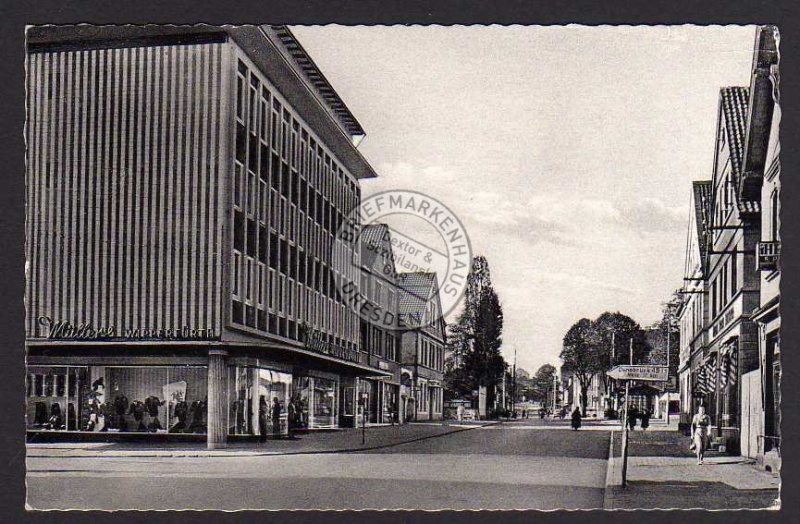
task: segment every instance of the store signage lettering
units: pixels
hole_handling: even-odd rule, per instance
[[[53,340],[84,340],[89,341],[116,340],[216,340],[214,329],[210,328],[192,328],[185,326],[178,328],[155,328],[143,327],[127,328],[120,330],[113,326],[101,326],[95,327],[91,322],[75,323],[63,320],[55,321],[46,316],[41,316],[38,320],[40,325],[44,326],[47,331],[47,338]]]
[[[313,332],[307,337],[306,344],[306,349],[319,353],[350,361],[359,362],[359,355],[357,350],[331,343],[323,339],[323,335],[317,332]]]

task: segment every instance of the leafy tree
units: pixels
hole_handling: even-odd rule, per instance
[[[507,365],[500,352],[502,344],[503,314],[499,299],[492,286],[490,273],[487,260],[482,256],[476,256],[473,260],[471,271],[468,277],[464,307],[455,324],[449,326],[448,342],[450,355],[445,374],[445,381],[448,388],[456,396],[468,396],[481,385],[487,386],[487,406],[493,406],[495,398],[495,388],[501,381]]]
[[[553,378],[556,373],[556,368],[550,364],[543,364],[537,371],[531,380],[530,395],[531,400],[535,400],[541,402],[546,402],[551,398],[553,385]]]
[[[604,369],[605,362],[598,358],[598,349],[600,345],[600,337],[595,325],[590,319],[582,318],[570,327],[563,340],[563,346],[560,356],[565,370],[570,373],[578,380],[580,387],[580,401],[581,411],[585,416],[588,400],[588,389],[593,377]]]
[[[680,340],[680,331],[677,314],[682,302],[682,297],[676,293],[668,302],[663,303],[662,318],[648,329],[652,330],[650,353],[648,357],[648,363],[654,365],[666,365],[669,361],[669,376],[677,376],[679,362]],[[666,352],[667,342],[669,340],[669,360]]]
[[[645,333],[637,322],[631,318],[619,312],[604,312],[593,323],[600,341],[600,345],[597,349],[596,356],[599,360],[600,367],[599,376],[602,385],[610,400],[610,384],[606,372],[617,365],[630,363],[630,349],[632,340],[633,356],[633,363],[638,364],[647,363],[650,350]]]

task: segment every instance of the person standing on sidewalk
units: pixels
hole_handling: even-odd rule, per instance
[[[274,396],[271,413],[272,423],[272,431],[275,437],[279,438],[281,434],[281,429],[280,420],[282,409],[279,398]]]
[[[267,426],[268,406],[266,400],[265,395],[261,395],[259,399],[259,406],[258,415],[260,442],[266,442],[267,434]]]
[[[698,465],[702,465],[705,451],[708,434],[708,428],[710,424],[710,418],[705,412],[704,406],[700,406],[698,409],[698,413],[692,418],[691,429],[693,437],[693,444],[696,455],[697,455]]]
[[[651,415],[650,409],[648,408],[647,408],[642,412],[641,417],[641,424],[640,424],[642,429],[645,430],[649,427],[649,423]]]

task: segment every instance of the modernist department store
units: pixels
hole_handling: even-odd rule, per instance
[[[287,433],[290,425],[302,431],[355,425],[361,381],[391,374],[369,365],[366,348],[361,347],[358,318],[337,293],[334,283],[339,271],[330,259],[337,226],[360,200],[359,179],[377,176],[353,144],[365,132],[288,29],[282,26],[212,27],[35,27],[28,32],[28,158],[26,206],[26,272],[27,428],[31,439],[55,434],[192,436],[206,434],[210,447],[223,446],[228,437]]]

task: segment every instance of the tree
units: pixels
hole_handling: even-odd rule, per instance
[[[547,402],[551,397],[554,380],[553,379],[556,373],[556,368],[550,364],[543,364],[537,371],[531,380],[530,395],[530,399],[542,402]]]
[[[590,319],[582,318],[575,323],[568,331],[563,340],[563,346],[560,356],[565,370],[571,373],[578,380],[580,387],[580,399],[581,411],[585,417],[588,401],[588,389],[593,377],[604,369],[605,362],[597,358],[600,345],[600,337],[595,325]]]
[[[654,365],[666,365],[669,361],[669,376],[676,376],[679,364],[680,338],[680,330],[677,315],[683,299],[679,294],[675,294],[670,300],[662,304],[662,318],[649,328],[652,332],[650,346],[650,353],[648,357],[648,363]],[[669,358],[667,358],[667,342],[669,342]]]
[[[630,363],[630,348],[633,348],[633,362],[639,364],[646,363],[650,350],[645,332],[635,320],[619,312],[604,312],[596,320],[581,319],[572,326],[565,336],[561,356],[565,370],[571,373],[578,380],[581,390],[581,408],[584,415],[588,401],[588,389],[594,377],[598,376],[606,392],[610,394],[610,386],[606,373],[616,365]]]
[[[502,381],[507,365],[500,352],[502,344],[503,314],[499,298],[493,288],[488,263],[484,256],[476,256],[473,260],[471,270],[467,282],[464,307],[455,324],[448,327],[448,341],[450,357],[445,374],[446,385],[456,396],[468,396],[480,386],[487,386],[487,405],[493,405],[495,398],[495,388]]]
[[[628,316],[618,312],[604,312],[593,323],[600,341],[600,346],[597,350],[596,356],[600,361],[599,377],[602,385],[607,394],[607,400],[611,398],[610,384],[606,372],[618,364],[630,364],[630,355],[631,341],[633,341],[633,363],[640,364],[648,362],[648,357],[650,350],[645,333],[637,322]]]

